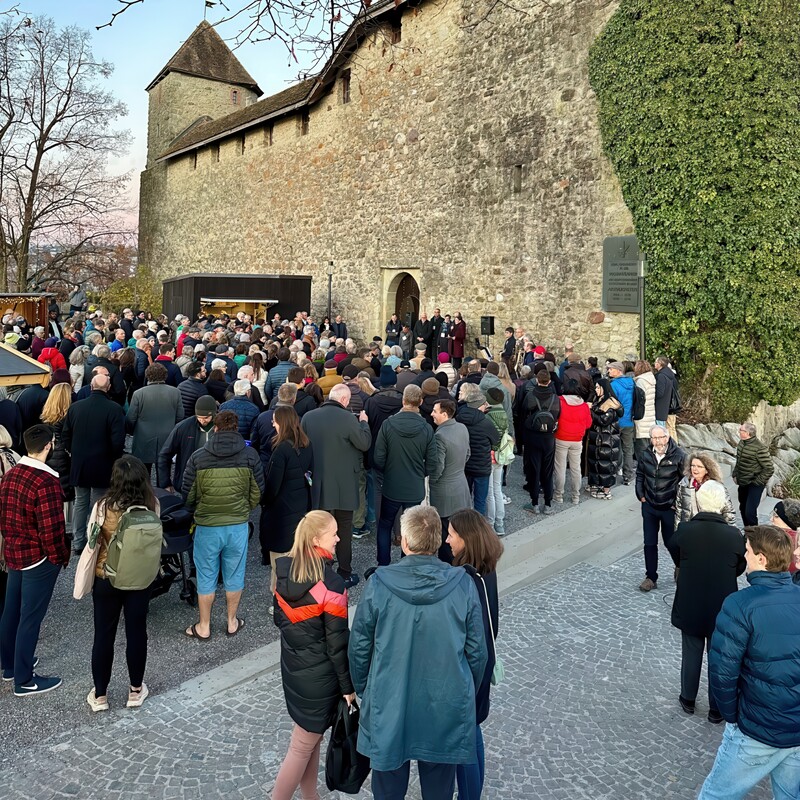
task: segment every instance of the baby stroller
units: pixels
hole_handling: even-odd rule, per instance
[[[187,509],[181,496],[159,489],[153,490],[160,503],[160,517],[163,527],[164,543],[162,547],[161,568],[152,588],[152,597],[168,593],[173,582],[179,577],[181,586],[180,598],[194,608],[197,603],[197,591],[195,582],[190,579],[185,555],[192,549],[193,514]]]

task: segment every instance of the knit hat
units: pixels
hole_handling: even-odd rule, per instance
[[[499,405],[503,403],[504,395],[503,391],[496,387],[491,387],[485,392],[486,398],[491,405]]]
[[[15,346],[20,339],[20,335],[12,331],[6,334],[4,338],[5,344],[9,346]]]
[[[43,348],[54,347],[58,347],[59,340],[54,337],[50,337],[45,340]]]
[[[542,346],[536,346],[533,351],[535,356],[544,357],[546,353],[546,349]]]
[[[800,530],[800,503],[793,500],[785,500],[777,503],[774,509],[774,513],[788,526],[793,530]]]
[[[64,369],[56,369],[52,374],[50,384],[51,388],[58,384],[64,383],[70,385],[72,385],[71,377],[68,370]]]
[[[624,366],[620,361],[615,361],[608,364],[607,367],[608,370],[613,369],[620,371],[624,376],[625,372]]]
[[[209,395],[205,395],[198,398],[195,404],[195,414],[201,416],[205,416],[209,415],[214,416],[217,412],[217,404],[214,398]]]
[[[344,367],[342,373],[342,377],[348,379],[355,379],[360,371],[360,367],[356,366],[351,363]]]
[[[329,370],[336,370],[338,366],[337,362],[331,359],[324,363],[324,369]]]
[[[381,387],[395,386],[397,382],[397,376],[393,368],[388,365],[383,365],[380,371],[379,382]]]
[[[480,408],[486,401],[485,395],[481,392],[474,400],[468,401],[467,406],[474,408]]]
[[[434,378],[439,382],[440,386],[444,388],[448,388],[448,379],[447,375],[443,372],[436,372]]]
[[[437,358],[439,363],[441,364],[450,363],[450,357],[448,353],[443,352],[438,354]]]
[[[424,395],[431,396],[438,396],[440,387],[439,381],[435,378],[427,378],[422,383],[422,391]]]
[[[411,364],[409,360],[405,359],[400,362],[400,367],[403,368],[410,368]]]

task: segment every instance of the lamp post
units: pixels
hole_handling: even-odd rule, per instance
[[[331,321],[332,307],[332,278],[334,270],[334,263],[332,260],[328,262],[327,270],[328,282],[328,291],[327,314],[329,322]]]

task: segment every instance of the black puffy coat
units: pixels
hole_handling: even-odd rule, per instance
[[[666,509],[675,505],[679,485],[685,473],[686,453],[676,445],[675,441],[670,438],[665,454],[660,463],[657,461],[653,448],[648,448],[641,453],[637,461],[636,486],[636,497],[644,500],[656,508]]]
[[[310,445],[297,451],[289,441],[284,440],[273,450],[265,474],[265,489],[262,499],[262,509],[260,524],[262,546],[273,552],[288,552],[293,545],[295,529],[305,514],[311,510],[311,490],[304,474],[313,471],[313,457]]]
[[[374,448],[383,422],[401,409],[402,405],[402,393],[392,386],[382,388],[367,398],[364,404],[364,409],[368,417],[368,424],[372,437],[370,448],[368,452],[366,462],[368,467],[371,466],[374,453]]]
[[[268,470],[272,452],[272,440],[277,432],[273,425],[274,409],[270,408],[258,416],[253,424],[250,437],[252,447],[259,455],[265,475]]]
[[[225,402],[225,395],[228,385],[225,381],[212,380],[210,378],[206,380],[205,385],[210,395],[219,403]]]
[[[608,400],[600,402],[596,399],[591,408],[592,425],[588,432],[587,445],[587,467],[588,485],[601,488],[610,488],[615,485],[617,470],[620,456],[620,438],[617,409],[610,406]]]
[[[346,593],[343,579],[331,567],[332,557],[325,560],[324,576],[322,581],[297,584],[289,576],[292,558],[284,557],[276,561],[277,586],[274,601],[274,621],[281,634],[281,673],[287,709],[293,721],[309,732],[321,734],[332,725],[341,697],[354,691],[349,672],[348,651],[349,636]]]
[[[205,383],[195,378],[188,378],[176,386],[180,392],[184,410],[184,416],[187,418],[195,415],[195,404],[199,398],[210,394],[209,390]]]
[[[55,443],[46,461],[47,465],[49,466],[59,474],[59,479],[66,501],[70,501],[74,500],[75,496],[74,488],[70,485],[70,478],[71,460],[70,453],[64,448],[62,433],[64,421],[63,419],[51,425],[55,439]]]
[[[492,470],[491,451],[498,447],[501,436],[496,426],[483,412],[470,406],[466,402],[460,401],[458,405],[455,419],[466,426],[469,434],[470,457],[465,465],[465,474],[475,476],[489,476]]]

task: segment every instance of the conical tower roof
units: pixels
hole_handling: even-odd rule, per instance
[[[230,84],[242,86],[255,92],[259,95],[263,94],[257,84],[216,31],[207,21],[202,21],[169,61],[159,72],[157,76],[147,87],[147,92],[171,72],[178,72]]]

